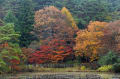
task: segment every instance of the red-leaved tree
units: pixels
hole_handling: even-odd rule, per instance
[[[31,54],[31,56],[29,60],[30,63],[35,63],[39,64],[43,63],[47,63],[51,62],[56,63],[62,61],[63,61],[67,58],[70,57],[68,58],[72,58],[73,54],[72,46],[71,48],[69,45],[65,42],[67,41],[56,39],[51,40],[48,44],[47,44],[40,46],[39,51],[38,49],[35,53]]]

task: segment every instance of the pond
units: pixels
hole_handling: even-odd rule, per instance
[[[98,72],[100,73],[96,72],[55,72],[57,73],[53,72],[55,73],[51,72],[48,72],[44,73],[46,72],[42,72],[36,73],[38,72],[34,73],[36,72],[32,73],[34,72],[30,73],[23,73],[15,74],[11,74],[7,75],[9,74],[0,75],[0,79],[120,79],[120,74],[110,73],[102,73]]]

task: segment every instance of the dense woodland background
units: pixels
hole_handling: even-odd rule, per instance
[[[23,70],[25,65],[34,64],[55,63],[53,64],[61,63],[74,64],[89,63],[87,64],[93,63],[99,67],[100,67],[99,70],[111,70],[111,68],[115,71],[120,70],[120,57],[119,59],[120,53],[120,0],[0,0],[0,73],[7,72],[11,72],[11,70],[18,71],[19,71]]]

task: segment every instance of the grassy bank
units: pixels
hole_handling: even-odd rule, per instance
[[[47,72],[113,72],[108,69],[108,66],[100,67],[100,68],[95,70],[95,69],[88,68],[84,66],[78,66],[70,67],[58,68],[46,67],[42,67],[30,65],[26,66],[21,66],[23,67],[19,70],[21,71],[12,71],[14,72],[11,71],[10,73],[17,73],[30,72],[44,72],[42,73]],[[3,72],[2,74],[4,74]],[[110,67],[110,69],[111,69],[111,68]]]

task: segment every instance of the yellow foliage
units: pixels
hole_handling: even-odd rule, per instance
[[[78,30],[78,26],[76,25],[76,21],[75,23],[73,16],[72,18],[72,15],[66,7],[63,7],[61,11],[65,16],[66,14],[67,19],[72,27],[76,30]]]
[[[98,71],[102,71],[107,72],[112,70],[113,66],[111,65],[105,65],[103,66],[99,68],[98,67]]]
[[[77,55],[78,57],[78,55],[82,56],[89,57],[91,62],[97,59],[98,59],[98,52],[101,47],[101,42],[100,37],[101,39],[104,35],[103,31],[102,31],[106,25],[108,23],[96,21],[94,22],[90,22],[89,26],[88,24],[88,29],[82,30],[80,30],[77,34],[76,41],[76,45],[74,49],[77,50],[76,56]]]
[[[85,66],[81,66],[80,69],[81,70],[86,70],[86,67]]]

